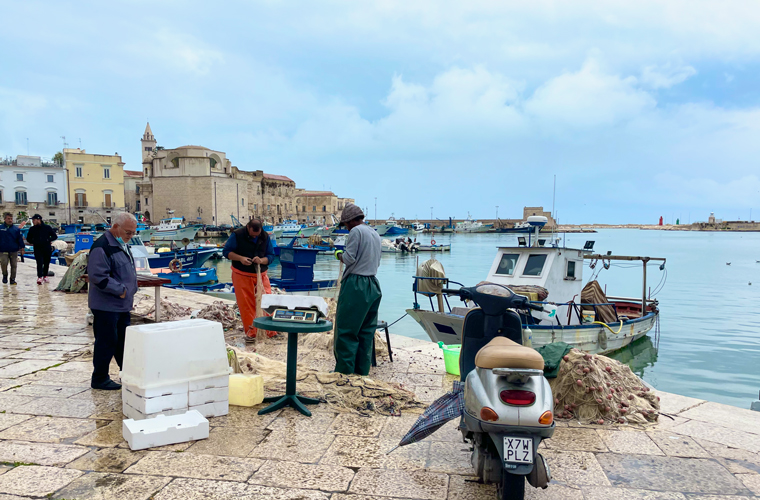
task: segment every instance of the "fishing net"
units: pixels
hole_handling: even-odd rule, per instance
[[[161,312],[161,322],[174,321],[190,317],[193,309],[178,304],[162,298],[160,302]],[[148,318],[155,318],[155,299],[144,295],[137,298],[134,305],[133,311],[136,315]]]
[[[357,375],[347,375],[314,370],[300,365],[297,371],[298,391],[299,395],[320,399],[336,410],[342,412],[351,412],[369,416],[375,414],[397,416],[403,411],[419,413],[428,405],[416,400],[415,394],[393,383],[388,383]],[[278,394],[285,393],[286,377],[286,363],[268,358],[258,353],[246,352],[228,345],[228,352],[233,351],[230,355],[233,370],[240,373],[260,374],[264,379],[265,390]]]
[[[232,304],[219,300],[221,301],[215,301],[211,304],[201,309],[194,317],[218,322],[222,324],[225,331],[242,331],[242,323],[237,304]]]
[[[88,257],[88,253],[80,253],[73,261],[68,269],[55,289],[57,291],[61,291],[75,293],[82,291],[87,283],[85,276],[87,272]]]
[[[554,411],[557,418],[574,418],[583,423],[644,423],[657,421],[659,410],[659,398],[624,364],[604,356],[588,354],[573,348],[561,361],[558,377],[549,380],[555,399]]]

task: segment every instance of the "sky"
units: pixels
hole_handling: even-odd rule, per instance
[[[98,154],[120,153],[129,170],[141,170],[140,139],[148,119],[159,145],[169,149],[192,143],[225,152],[235,167],[290,176],[302,189],[330,189],[339,196],[352,197],[376,217],[463,218],[521,218],[523,206],[553,207],[560,223],[656,223],[657,219],[705,222],[711,211],[724,220],[760,219],[760,35],[760,4],[754,1],[644,0],[626,2],[568,1],[324,0],[319,2],[249,1],[0,1],[0,157],[28,154],[52,157],[64,143]]]

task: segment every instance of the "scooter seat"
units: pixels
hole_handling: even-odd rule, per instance
[[[543,370],[544,366],[544,361],[542,356],[538,352],[531,348],[523,346],[505,337],[496,337],[485,346],[478,351],[475,360],[475,365],[480,368],[488,369],[501,368],[515,368],[536,369]]]

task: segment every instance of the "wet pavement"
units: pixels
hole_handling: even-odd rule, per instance
[[[19,264],[18,285],[0,287],[0,500],[39,498],[136,500],[241,499],[308,499],[363,500],[403,498],[436,500],[495,499],[495,486],[478,484],[469,463],[469,449],[451,423],[423,441],[386,454],[416,420],[416,415],[366,417],[336,412],[325,405],[317,406],[311,419],[288,409],[259,417],[256,408],[230,407],[230,415],[210,419],[210,439],[133,452],[121,437],[121,393],[90,390],[92,332],[86,324],[86,294],[53,293],[57,278],[47,285],[36,286],[34,262]],[[582,425],[563,420],[542,451],[552,469],[553,481],[547,490],[527,489],[526,499],[741,500],[760,497],[760,413],[666,393],[660,393],[664,414],[657,425],[647,427]],[[402,384],[416,393],[421,400],[432,401],[451,387],[452,376],[446,375],[437,345],[393,335],[394,363],[382,359],[369,376]],[[163,289],[162,296],[197,310],[214,300],[187,292]],[[330,357],[305,354],[300,360],[329,370]],[[66,268],[51,266],[59,277]],[[143,292],[152,299],[153,290]]]

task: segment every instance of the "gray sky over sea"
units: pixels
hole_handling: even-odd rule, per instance
[[[0,0],[0,156],[13,156],[28,153],[49,157],[62,148],[62,140],[93,153],[122,154],[127,169],[141,170],[140,139],[148,119],[159,145],[170,148],[194,143],[225,152],[238,168],[288,175],[302,188],[334,190],[339,196],[351,196],[373,216],[376,196],[378,216],[417,217],[459,217],[494,218],[520,218],[523,205],[552,206],[552,178],[557,175],[556,209],[560,222],[655,223],[657,219],[706,220],[711,210],[725,220],[760,218],[760,36],[760,4],[753,1],[703,1],[685,0],[621,2],[573,1],[357,1],[289,2],[272,1],[208,2],[190,1],[58,2]]]

